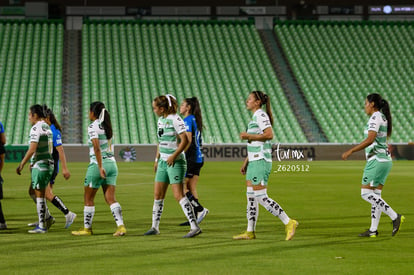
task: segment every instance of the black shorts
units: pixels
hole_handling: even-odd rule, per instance
[[[200,171],[204,163],[204,162],[199,163],[193,162],[188,162],[187,165],[187,171],[185,177],[188,178],[193,178],[194,175],[198,176],[200,175]]]
[[[50,184],[52,184],[52,186],[55,182],[55,180],[58,174],[59,170],[59,163],[60,162],[56,161],[54,163],[54,169],[52,175],[50,179]]]
[[[0,155],[7,153],[6,152],[5,148],[3,144],[0,144]]]

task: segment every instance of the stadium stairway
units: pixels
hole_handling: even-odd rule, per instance
[[[64,129],[63,140],[66,143],[82,143],[82,114],[82,101],[81,68],[81,31],[71,30],[65,30],[64,37],[63,69],[62,88],[62,109],[61,118],[62,128]]]
[[[327,139],[311,110],[290,67],[286,57],[284,54],[276,35],[272,30],[259,30],[259,34],[271,63],[280,82],[287,99],[305,135],[309,142],[327,142]]]

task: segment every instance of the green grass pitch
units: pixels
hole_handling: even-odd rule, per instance
[[[68,182],[59,174],[54,191],[78,217],[70,229],[64,229],[64,215],[49,203],[49,208],[56,219],[55,223],[47,234],[27,234],[27,223],[37,221],[37,216],[34,203],[28,196],[29,172],[25,167],[22,177],[15,174],[16,163],[6,163],[3,173],[5,198],[1,201],[9,229],[0,232],[0,270],[1,274],[112,274],[302,274],[412,274],[414,258],[414,215],[413,210],[414,184],[413,161],[395,161],[383,192],[383,197],[397,212],[405,215],[406,220],[397,236],[391,237],[392,226],[388,216],[382,214],[378,238],[358,238],[358,234],[370,227],[370,205],[360,198],[360,184],[364,161],[315,161],[311,162],[274,162],[273,171],[288,169],[295,165],[309,165],[309,171],[285,171],[273,172],[270,179],[268,191],[269,196],[278,201],[290,217],[297,219],[300,223],[295,237],[290,241],[285,241],[284,225],[261,206],[257,228],[257,239],[250,241],[233,241],[232,236],[246,229],[246,205],[244,177],[239,173],[240,162],[207,162],[202,170],[198,188],[201,203],[211,211],[201,225],[203,233],[194,239],[183,239],[189,228],[177,226],[186,219],[178,203],[173,199],[172,190],[168,191],[160,227],[161,234],[157,236],[142,236],[151,226],[154,175],[152,163],[119,163],[119,175],[117,187],[117,198],[123,209],[124,220],[128,231],[126,236],[118,238],[111,236],[117,227],[100,191],[95,199],[96,211],[93,223],[94,236],[84,237],[71,236],[70,231],[83,227],[83,181],[88,163],[68,163],[72,176]]]

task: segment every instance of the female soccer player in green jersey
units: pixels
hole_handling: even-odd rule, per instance
[[[259,210],[258,203],[265,207],[267,211],[276,216],[285,224],[286,240],[291,240],[295,233],[298,222],[289,218],[285,212],[277,202],[267,196],[267,186],[268,180],[272,167],[272,146],[270,141],[273,139],[273,116],[271,110],[269,97],[264,93],[260,91],[251,92],[246,101],[246,106],[253,114],[252,120],[248,124],[247,132],[240,133],[240,139],[248,141],[247,147],[248,151],[248,155],[241,168],[241,174],[246,175],[247,195],[247,230],[238,235],[232,237],[236,240],[248,240],[255,239],[255,229]],[[261,108],[264,104],[266,107],[266,112]]]
[[[371,204],[371,227],[365,232],[358,235],[362,237],[375,237],[379,234],[377,230],[382,211],[389,216],[393,222],[392,237],[399,231],[401,223],[404,221],[404,216],[398,214],[380,197],[387,177],[392,167],[392,161],[387,144],[387,138],[391,137],[392,129],[392,118],[388,102],[382,98],[379,94],[374,93],[367,96],[365,100],[365,111],[370,117],[364,131],[365,139],[359,144],[342,154],[342,159],[346,160],[352,153],[365,149],[365,152],[367,161],[362,178],[361,193],[362,198]]]
[[[53,187],[55,183],[55,180],[59,171],[59,164],[60,162],[63,171],[62,174],[67,181],[70,177],[70,173],[67,167],[66,156],[63,148],[62,139],[62,129],[54,114],[52,110],[45,105],[41,106],[46,110],[46,115],[45,122],[50,126],[53,136],[53,151],[52,156],[54,160],[54,170],[50,179],[49,185],[46,188],[46,193],[45,198],[49,201],[61,211],[65,216],[66,221],[65,228],[69,228],[69,227],[73,222],[76,217],[76,214],[69,210],[58,195],[54,195],[53,191]],[[48,230],[55,221],[54,217],[49,214],[49,218],[46,222]],[[36,202],[34,191],[30,184],[29,190],[29,194],[32,199]],[[37,226],[37,222],[33,223],[29,223],[28,226]]]
[[[26,163],[31,159],[31,177],[32,187],[35,193],[37,210],[39,221],[38,225],[34,229],[27,231],[30,233],[46,233],[47,231],[46,221],[48,218],[49,212],[47,208],[45,195],[47,186],[53,173],[53,159],[52,155],[53,147],[53,134],[48,124],[44,120],[46,116],[46,110],[40,105],[32,105],[30,109],[28,117],[31,124],[33,125],[30,132],[29,148],[16,170],[17,174],[20,175]]]
[[[113,236],[122,236],[126,234],[126,229],[124,225],[121,206],[116,200],[115,195],[115,190],[118,173],[118,169],[114,155],[112,140],[113,134],[111,121],[109,113],[102,102],[93,102],[90,106],[89,117],[92,122],[88,128],[90,165],[89,164],[84,183],[84,227],[77,231],[72,231],[72,235],[79,236],[83,236],[92,235],[92,223],[95,212],[94,199],[98,189],[102,186],[106,203],[109,205],[115,221],[117,225],[117,229]]]
[[[191,229],[184,237],[189,238],[199,235],[201,230],[197,223],[193,209],[188,198],[184,195],[183,188],[183,184],[186,171],[186,160],[183,152],[189,142],[186,133],[186,128],[184,122],[177,113],[177,100],[171,95],[163,95],[154,99],[152,105],[154,113],[159,117],[157,131],[159,142],[155,159],[154,169],[156,173],[154,187],[154,199],[152,221],[152,227],[143,235],[157,235],[160,233],[159,228],[160,221],[163,210],[165,195],[169,185],[171,185],[175,199],[179,202],[185,215],[190,223]]]

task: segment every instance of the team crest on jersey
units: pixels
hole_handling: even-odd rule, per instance
[[[48,129],[48,125],[46,124],[42,124],[42,129],[43,131],[47,131]]]
[[[136,160],[136,151],[133,147],[129,146],[127,147],[122,149],[119,154],[122,159],[126,162],[131,162]]]

